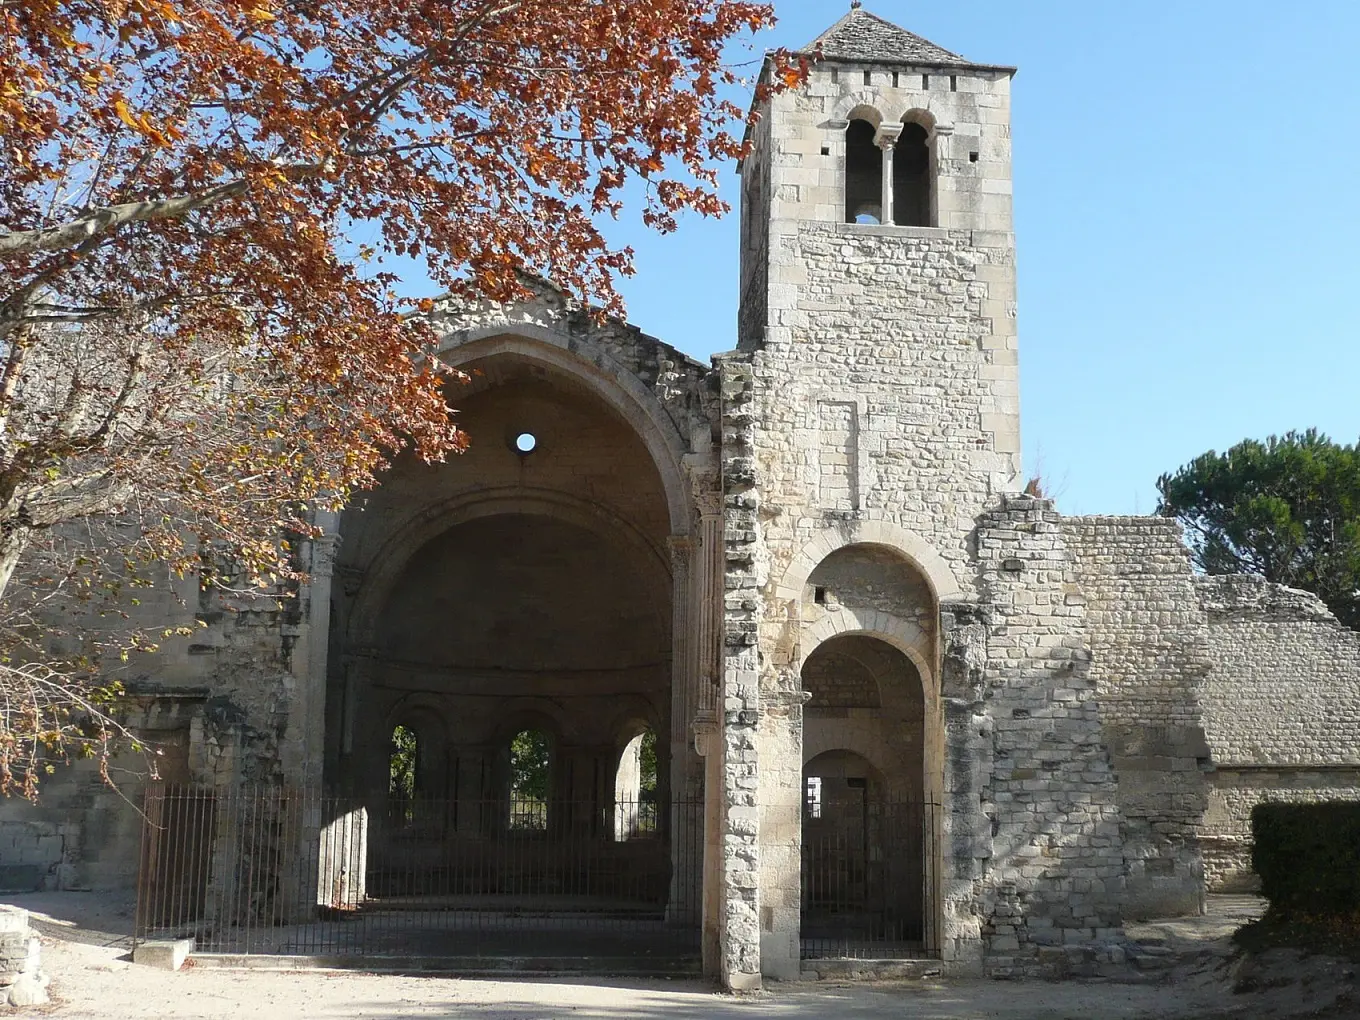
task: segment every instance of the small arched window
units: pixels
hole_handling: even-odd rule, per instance
[[[846,131],[845,170],[846,222],[878,224],[883,223],[882,196],[883,152],[875,143],[876,127],[867,120],[856,119],[850,121]]]
[[[548,803],[550,790],[551,744],[547,735],[540,730],[526,729],[515,734],[510,741],[509,761],[510,781],[508,826],[516,830],[543,830],[547,828]]]
[[[909,121],[904,125],[895,147],[893,159],[893,223],[897,225],[916,226],[933,226],[933,204],[932,157],[927,129],[921,124]]]
[[[392,818],[402,824],[412,824],[415,819],[415,802],[421,787],[419,741],[415,730],[405,725],[396,725],[392,731],[389,754],[389,796]]]

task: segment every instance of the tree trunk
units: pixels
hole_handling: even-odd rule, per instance
[[[30,537],[31,532],[29,528],[10,523],[0,526],[0,602],[2,602],[11,578]]]

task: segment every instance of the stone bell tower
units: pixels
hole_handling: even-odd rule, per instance
[[[925,950],[949,962],[980,950],[959,919],[973,917],[972,883],[934,863],[963,854],[955,843],[988,840],[976,791],[946,748],[949,740],[982,740],[965,719],[946,722],[940,679],[942,616],[952,604],[980,602],[985,581],[978,553],[979,520],[1021,485],[1009,118],[1011,68],[973,63],[857,7],[801,51],[813,61],[807,81],[757,107],[742,175],[741,293],[737,351],[721,356],[726,559],[724,737],[725,863],[723,974],[731,987],[749,987],[759,974],[794,977],[811,922],[800,900],[809,836],[826,819],[808,814],[807,790],[855,785],[884,803],[902,797],[940,814],[914,866],[925,886],[907,914]],[[897,662],[861,695],[838,689],[841,651]]]
[[[799,362],[819,383],[867,393],[881,386],[903,404],[892,422],[878,414],[854,424],[862,435],[878,432],[875,442],[916,448],[951,478],[945,484],[970,488],[970,517],[988,492],[1018,488],[1020,461],[1009,91],[1014,68],[974,63],[857,7],[800,52],[816,59],[805,84],[766,103],[750,133],[755,150],[742,164],[740,348],[763,349],[791,369]],[[850,481],[849,509],[869,505],[878,477],[867,462],[856,465],[864,477]]]

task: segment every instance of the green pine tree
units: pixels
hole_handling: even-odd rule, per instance
[[[1197,565],[1210,574],[1255,573],[1271,581],[1316,593],[1344,623],[1360,630],[1360,445],[1343,446],[1312,429],[1259,441],[1245,440],[1221,455],[1211,450],[1158,481],[1160,514],[1183,523]]]

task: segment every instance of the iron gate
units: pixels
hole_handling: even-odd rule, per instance
[[[802,958],[909,959],[934,957],[939,950],[930,892],[934,886],[935,852],[940,807],[930,802],[880,800],[852,780],[839,795],[805,800],[803,816],[802,870],[801,951]]]
[[[449,958],[452,957],[645,957],[698,969],[703,831],[702,801],[638,802],[411,800],[383,799],[372,802],[305,789],[254,786],[224,790],[155,785],[146,794],[135,938],[193,937],[200,953]]]

